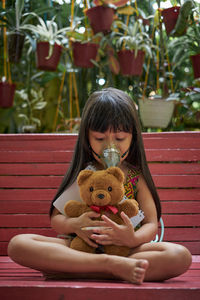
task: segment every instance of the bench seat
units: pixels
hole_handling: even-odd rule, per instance
[[[140,286],[121,281],[101,280],[45,280],[40,272],[20,266],[12,261],[7,255],[7,245],[11,237],[20,233],[33,233],[44,234],[48,236],[57,236],[50,226],[48,211],[51,201],[60,183],[72,157],[73,151],[77,136],[72,134],[0,134],[0,299],[5,300],[10,299],[20,300],[53,299],[94,300],[116,298],[117,300],[136,299],[144,300],[153,299],[187,299],[195,300],[200,299],[200,132],[167,132],[165,133],[142,133],[148,162],[162,202],[163,220],[165,225],[164,240],[182,244],[189,248],[193,256],[193,262],[189,270],[181,276],[163,282],[153,283],[144,283]]]
[[[178,277],[160,283],[144,283],[141,285],[133,285],[129,283],[120,281],[75,280],[64,280],[54,281],[44,280],[44,278],[40,272],[26,268],[12,262],[10,258],[1,256],[0,261],[0,294],[2,300],[21,299],[35,300],[38,299],[62,299],[85,300],[91,299],[100,300],[111,300],[109,299],[125,300],[142,299],[140,300],[157,299],[168,300],[173,299],[190,300],[200,300],[200,256],[194,256],[191,268],[184,274]]]

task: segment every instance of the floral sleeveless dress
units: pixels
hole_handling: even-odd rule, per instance
[[[135,168],[132,168],[128,170],[127,178],[126,179],[126,183],[124,185],[125,190],[125,194],[128,199],[136,199],[137,193],[137,185],[140,173],[140,171],[139,170]]]

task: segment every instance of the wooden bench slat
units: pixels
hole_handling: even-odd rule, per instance
[[[158,187],[181,188],[187,187],[189,188],[196,187],[194,188],[200,187],[200,176],[198,175],[155,175],[151,176],[153,177],[155,184]]]
[[[166,161],[198,161],[200,156],[200,150],[193,149],[187,150],[178,150],[164,149],[153,150],[155,149],[149,150],[147,148],[146,152],[146,156],[148,161],[163,161],[163,157],[165,157]]]
[[[12,151],[6,150],[8,151],[0,151],[0,162],[6,162],[10,163],[23,162],[38,163],[36,162],[51,163],[55,162],[62,163],[60,162],[68,163],[71,161],[72,155],[72,151],[47,151],[49,152],[43,151],[27,151]],[[146,149],[146,156],[148,161],[163,161],[164,156],[166,161],[198,161],[200,157],[200,149],[191,149],[175,150],[163,149],[153,150],[155,149],[150,150]]]
[[[165,228],[165,231],[164,240],[169,241],[177,241],[175,242],[182,241],[199,241],[200,233],[200,228],[192,228],[184,227],[178,228],[179,227],[175,228]]]
[[[172,175],[193,174],[200,174],[200,162],[199,164],[193,163],[149,163],[149,166],[152,176],[153,174],[158,175]]]
[[[39,150],[45,149],[46,150],[57,149],[66,150],[66,134],[43,134],[42,141],[41,140],[41,134],[36,134],[32,135],[28,134],[19,134],[17,135],[13,134],[9,134],[5,135],[0,133],[0,138],[1,142],[0,145],[0,149],[8,149],[8,148],[16,150],[25,149],[30,150],[34,149]],[[198,142],[200,133],[198,132],[188,132],[170,132],[156,133],[143,133],[143,139],[145,148],[149,149],[173,149],[177,148],[194,149],[196,148],[199,149],[199,144],[195,141],[197,140]],[[69,134],[68,137],[69,144],[67,144],[67,148],[73,149],[77,138],[77,134]],[[8,138],[13,143],[8,142]]]
[[[174,201],[178,200],[181,201],[188,200],[186,201],[195,200],[200,200],[200,189],[186,189],[182,188],[184,189],[158,189],[158,193],[160,197],[161,200],[163,201],[167,200],[168,202],[169,200]]]
[[[38,201],[36,200],[47,201],[51,201],[56,193],[57,189],[56,188],[44,189],[25,189],[21,188],[23,189],[2,189],[0,193],[0,200],[8,200],[6,201],[15,200],[33,200]],[[196,189],[186,189],[182,188],[184,189],[158,189],[158,192],[160,197],[162,201],[170,201],[170,200],[174,201],[178,200],[179,201],[183,201],[187,200],[188,201],[200,200],[200,189],[194,188]]]
[[[199,226],[200,228],[200,213],[198,214],[190,214],[192,215],[186,214],[188,215],[182,214],[184,215],[178,214],[180,215],[172,214],[171,215],[169,214],[167,215],[163,214],[162,217],[166,228],[167,227],[186,227]]]
[[[33,227],[33,228],[37,227],[41,228],[42,227],[50,227],[50,219],[48,215],[46,214],[11,214],[13,215],[5,214],[0,214],[0,227],[4,228],[8,227],[15,228],[17,223],[17,227],[24,228],[29,227]]]
[[[58,187],[61,183],[63,177],[61,176],[6,176],[4,177],[0,177],[0,187],[9,188],[58,188]]]
[[[48,214],[39,214],[33,213],[35,214],[0,214],[0,227],[15,227],[17,223],[17,227],[46,227],[50,226],[50,220]],[[171,214],[165,215],[164,213],[162,217],[164,221],[165,227],[186,227],[199,226],[200,228],[200,213],[198,214],[190,214],[192,215],[187,214],[187,217],[184,213],[183,215]]]
[[[27,195],[27,200],[23,201],[9,200],[9,207],[8,205],[8,201],[6,200],[0,200],[0,211],[3,215],[5,213],[10,214],[23,213],[21,214],[28,213],[33,213],[37,211],[37,210],[41,213],[47,213],[49,209],[51,201],[52,200],[46,201],[39,201],[36,197],[36,200],[28,200],[29,198]],[[183,214],[183,213],[187,214],[192,213],[200,213],[200,201],[180,201],[182,202],[176,201],[171,202],[169,201],[165,201],[167,202],[162,202],[162,210],[163,214],[170,214],[175,213],[173,214],[179,213]],[[53,196],[52,194],[52,198],[53,200]]]
[[[176,227],[178,228],[171,227],[169,228],[165,228],[165,231],[164,240],[169,241],[199,241],[200,232],[200,228]],[[33,227],[35,228],[30,228],[26,227],[28,228],[1,228],[1,241],[9,241],[12,236],[22,233],[32,233],[45,235],[50,236],[56,236],[56,233],[50,228],[39,228]]]
[[[199,149],[200,147],[198,143],[195,139],[194,137],[190,137],[188,136],[184,138],[176,135],[166,138],[165,136],[163,137],[156,138],[152,136],[153,137],[149,137],[144,135],[143,141],[146,149]]]
[[[50,227],[46,228],[30,228],[26,227],[28,228],[2,228],[0,229],[1,233],[1,241],[8,241],[14,236],[22,233],[33,234],[38,234],[52,237],[50,236],[56,237],[56,232],[52,229]]]
[[[51,201],[56,193],[57,192],[57,188],[52,188],[52,187],[48,189],[38,189],[40,188],[34,189],[23,189],[25,188],[19,189],[2,189],[0,193],[0,200],[4,200],[8,201],[13,200],[18,200],[22,201],[26,200],[45,201]]]
[[[63,176],[66,172],[69,166],[68,162],[60,164],[56,163],[47,164],[43,163],[12,163],[12,164],[9,163],[5,164],[0,164],[0,175],[58,175]],[[151,173],[157,175],[169,175],[196,174],[200,174],[200,164],[192,163],[150,163],[149,165]]]
[[[200,213],[200,201],[172,201],[174,202],[168,201],[164,202],[163,200],[162,205],[162,213],[167,214],[175,214],[177,213],[182,214],[199,213]]]
[[[54,175],[58,175],[63,176],[66,172],[68,168],[69,164],[65,163],[61,164],[54,163],[50,164],[25,163],[27,164],[23,163],[15,164],[14,163],[10,164],[9,163],[5,165],[7,166],[1,164],[0,167],[0,175]]]
[[[66,151],[66,149],[73,151],[76,141],[77,137],[73,135],[70,139],[69,137],[67,142],[66,144],[66,140],[64,137],[56,136],[58,137],[55,136],[50,139],[45,140],[45,136],[42,140],[40,139],[34,138],[36,139],[31,139],[31,137],[26,138],[25,140],[20,139],[15,139],[13,143],[12,144],[12,139],[9,141],[6,140],[4,141],[1,140],[0,146],[0,150],[3,151],[9,149],[9,151],[43,151]]]
[[[187,299],[198,300],[200,296],[200,289],[197,280],[191,281],[191,285],[185,282],[184,277],[181,277],[180,281],[164,283],[146,283],[136,288],[135,286],[124,282],[108,281],[110,282],[102,281],[104,282],[94,281],[92,282],[88,280],[84,281],[71,280],[58,282],[56,281],[46,282],[41,277],[37,279],[33,277],[29,279],[28,283],[25,284],[23,280],[20,283],[20,278],[11,286],[9,280],[3,284],[7,283],[1,294],[4,300],[17,299],[15,300],[27,299],[31,300],[42,299],[61,299],[86,300],[91,299],[102,300],[100,299],[108,300],[112,299],[123,300],[133,299],[133,298],[142,300],[158,298],[157,299],[167,300],[180,299],[186,300]],[[65,298],[62,297],[63,294]]]
[[[11,176],[7,175],[9,176],[1,176],[0,179],[0,188],[52,188],[57,188],[60,184],[62,180],[63,176],[56,176],[52,175],[50,176]],[[200,184],[199,175],[153,175],[153,178],[157,187],[171,187],[175,188],[177,187],[181,188],[188,187],[200,187]]]
[[[26,200],[28,201],[21,201],[23,200],[17,201],[9,200],[9,206],[7,200],[3,201],[0,201],[0,212],[3,214],[7,213],[8,214],[14,214],[19,213],[24,214],[28,214],[36,212],[38,210],[41,214],[45,214],[48,212],[50,205],[50,201],[37,201],[39,200],[32,201]]]
[[[47,151],[49,152],[43,151],[44,152],[28,151],[29,152],[24,151],[18,152],[20,151],[0,151],[0,162],[7,163],[5,162],[12,163],[18,163],[22,162],[22,163],[26,162],[35,163],[56,163],[54,162],[61,163],[68,163],[71,161],[72,157],[72,151]]]
[[[199,253],[200,245],[200,241],[185,241],[184,243],[184,241],[180,243],[179,241],[176,241],[177,244],[180,244],[184,246],[190,250],[194,255],[198,255]]]

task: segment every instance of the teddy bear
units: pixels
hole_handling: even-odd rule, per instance
[[[133,199],[128,199],[121,201],[124,197],[124,175],[119,167],[110,167],[106,169],[95,171],[85,169],[80,172],[77,178],[77,182],[79,187],[80,195],[82,202],[74,200],[69,200],[64,207],[65,214],[69,217],[78,217],[84,213],[90,211],[97,211],[100,215],[99,220],[101,219],[101,215],[104,214],[110,218],[110,219],[118,224],[124,224],[120,214],[122,211],[130,218],[137,215],[139,210],[137,201]],[[103,246],[103,253],[122,256],[128,256],[130,252],[130,248],[125,246],[107,245],[100,245],[101,251]],[[97,253],[96,248],[89,245],[77,235],[71,242],[70,247],[76,250],[92,253]]]

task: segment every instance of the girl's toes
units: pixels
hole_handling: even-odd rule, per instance
[[[146,260],[138,260],[137,265],[137,267],[141,268],[145,270],[148,268],[149,264],[150,263]]]
[[[141,260],[137,262],[137,266],[134,271],[134,275],[135,281],[137,284],[141,284],[144,280],[146,269],[147,269],[149,265],[148,261],[144,260]]]

